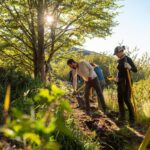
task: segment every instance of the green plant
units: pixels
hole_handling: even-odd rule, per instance
[[[32,77],[28,75],[23,73],[23,72],[16,71],[14,67],[9,67],[11,68],[7,68],[3,69],[5,68],[2,69],[1,67],[0,71],[2,71],[2,73],[0,75],[0,92],[1,98],[3,101],[5,94],[6,88],[8,84],[11,84],[11,100],[14,100],[18,98],[23,96],[25,91],[33,89],[37,87],[41,87],[42,83],[37,80],[33,80],[33,78]]]
[[[62,98],[65,93],[54,85],[53,85],[48,88],[44,89],[42,88],[37,90],[37,94],[34,97],[34,99],[26,97],[22,100],[16,100],[11,107],[10,111],[8,113],[12,112],[8,117],[6,123],[1,127],[0,131],[4,133],[8,137],[12,139],[16,139],[20,141],[25,149],[29,147],[33,149],[42,149],[55,150],[60,149],[70,150],[76,148],[82,150],[86,149],[87,150],[92,150],[96,149],[97,143],[92,141],[92,139],[85,137],[79,129],[75,125],[72,119],[67,119],[68,114],[69,112],[70,116],[71,109],[68,102]]]
[[[34,107],[31,111],[31,115],[24,114],[24,112],[22,112],[17,109],[13,108],[13,111],[12,109],[14,119],[12,120],[8,119],[7,124],[5,124],[1,130],[1,131],[5,133],[5,135],[10,137],[13,138],[19,138],[21,142],[25,143],[24,144],[24,147],[27,147],[28,143],[32,148],[44,149],[43,148],[47,149],[48,147],[55,150],[60,148],[60,146],[57,142],[52,136],[52,132],[57,128],[58,129],[64,133],[69,135],[70,131],[67,129],[65,125],[64,112],[70,112],[71,110],[68,103],[64,99],[60,100],[61,95],[62,96],[63,92],[54,85],[52,85],[50,89],[40,89],[39,92],[35,97],[35,101],[41,104],[37,113],[38,114],[34,114],[35,112]],[[45,103],[48,105],[44,105],[44,108],[43,105],[41,105]]]
[[[66,135],[59,131],[55,132],[54,131],[54,136],[57,140],[58,141],[60,142],[58,143],[63,143],[62,145],[62,149],[67,150],[72,150],[76,149],[83,150],[97,150],[99,147],[99,143],[90,137],[86,135],[83,134],[77,126],[74,121],[71,115],[67,120],[66,123],[67,126],[71,132],[71,137]]]

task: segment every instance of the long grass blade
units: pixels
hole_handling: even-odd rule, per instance
[[[11,87],[9,84],[7,87],[4,103],[4,123],[7,124],[7,119],[8,121],[7,117],[8,119],[8,112],[10,104],[10,97],[11,91]]]
[[[144,139],[141,144],[138,150],[146,150],[146,148],[150,140],[150,126],[146,134]]]

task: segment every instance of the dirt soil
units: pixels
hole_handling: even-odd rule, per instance
[[[148,126],[144,126],[136,123],[131,127],[127,120],[125,123],[121,123],[117,121],[118,113],[109,110],[106,116],[102,111],[97,108],[97,104],[96,99],[91,100],[90,103],[92,114],[90,115],[86,115],[85,110],[85,108],[78,108],[78,104],[76,100],[81,101],[83,100],[80,98],[72,97],[70,101],[71,106],[73,110],[73,117],[77,125],[85,135],[92,137],[93,140],[97,140],[100,144],[101,146],[98,148],[101,150],[137,150],[143,139],[147,129],[148,129]],[[146,149],[150,150],[150,146]]]
[[[70,96],[69,97],[69,101],[71,105],[73,111],[72,116],[74,119],[75,123],[81,130],[83,134],[93,139],[93,141],[98,141],[99,145],[101,146],[97,149],[100,150],[137,150],[141,143],[148,128],[148,125],[139,124],[135,123],[135,125],[131,127],[127,121],[123,124],[117,121],[118,113],[113,111],[108,111],[107,115],[102,112],[97,106],[98,106],[96,99],[97,98],[92,98],[94,99],[90,101],[91,110],[92,114],[88,116],[85,112],[85,108],[76,107],[78,106],[77,99],[83,106],[84,102],[83,99]],[[14,140],[10,140],[2,135],[0,133],[0,149],[9,150],[15,150],[22,149],[23,147],[22,143],[18,143],[20,142]],[[150,144],[147,149],[148,150],[150,150]]]

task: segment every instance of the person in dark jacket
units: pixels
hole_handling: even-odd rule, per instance
[[[124,103],[125,103],[128,109],[129,113],[129,119],[130,123],[134,123],[135,119],[134,110],[133,106],[131,102],[131,88],[129,82],[128,73],[127,75],[127,71],[128,69],[131,74],[131,70],[133,72],[137,72],[137,69],[131,58],[125,55],[124,50],[125,50],[125,46],[117,46],[114,51],[114,55],[116,55],[119,59],[118,58],[118,63],[117,70],[118,68],[117,81],[117,90],[118,96],[117,94],[118,99],[119,109],[119,121],[124,121],[125,119],[125,112]]]

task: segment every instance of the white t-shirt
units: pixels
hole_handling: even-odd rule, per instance
[[[83,61],[78,62],[78,68],[77,69],[73,69],[73,73],[72,71],[73,75],[73,87],[76,91],[77,87],[77,74],[81,77],[82,77],[84,81],[88,81],[88,78],[91,77],[93,79],[97,77],[96,73],[95,73],[94,69],[88,62],[83,60]]]

